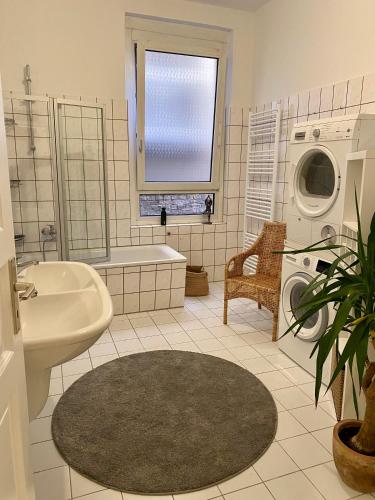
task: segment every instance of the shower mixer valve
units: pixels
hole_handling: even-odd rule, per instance
[[[44,226],[41,231],[42,235],[48,237],[49,240],[55,240],[56,238],[56,229],[54,225],[53,224],[49,224],[45,226]]]

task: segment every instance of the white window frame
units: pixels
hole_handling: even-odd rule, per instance
[[[127,95],[129,102],[129,160],[134,165],[133,170],[134,175],[132,184],[136,192],[136,196],[132,197],[133,214],[137,214],[133,222],[137,225],[151,225],[160,223],[160,218],[151,216],[140,216],[139,201],[139,194],[198,193],[215,192],[215,213],[212,217],[212,222],[220,222],[222,218],[222,195],[224,168],[226,72],[227,68],[228,32],[204,27],[189,26],[185,24],[179,24],[132,18],[126,22],[128,28],[127,73]],[[145,182],[144,129],[144,68],[145,50],[154,50],[171,53],[211,57],[218,59],[218,64],[211,172],[211,182],[171,182],[167,183]],[[207,217],[198,215],[184,216],[185,215],[168,217],[168,223],[192,223],[203,222]],[[135,59],[135,53],[137,47],[137,63]]]

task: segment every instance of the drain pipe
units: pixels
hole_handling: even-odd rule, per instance
[[[26,100],[26,104],[28,116],[28,121],[30,137],[30,150],[34,152],[36,148],[35,146],[33,126],[32,105],[32,100]],[[26,94],[27,95],[31,96],[31,69],[29,64],[27,64],[24,69],[24,82],[25,86]]]

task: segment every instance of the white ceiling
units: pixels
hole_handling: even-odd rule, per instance
[[[224,7],[236,9],[249,11],[253,11],[268,2],[270,0],[188,0],[193,1],[197,3],[202,3],[214,5],[221,7]]]

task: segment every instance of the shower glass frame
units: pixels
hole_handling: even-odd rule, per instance
[[[56,225],[59,232],[58,250],[61,260],[77,260],[92,264],[110,260],[110,230],[108,186],[108,171],[106,141],[106,117],[105,104],[57,98],[51,98],[52,104],[50,107],[51,119],[51,123],[54,123],[54,140],[55,151],[53,165],[54,177],[56,180],[55,184],[57,191],[55,199]],[[64,105],[71,106],[76,106],[82,108],[91,108],[100,109],[101,138],[97,140],[102,140],[102,163],[103,179],[98,179],[103,183],[104,205],[105,237],[105,247],[106,255],[98,257],[81,257],[71,259],[71,250],[69,249],[68,228],[68,222],[66,206],[67,202],[64,189],[66,181],[64,163],[64,149],[61,144],[64,139],[62,132],[62,117],[58,110]],[[87,247],[87,254],[91,249]]]

